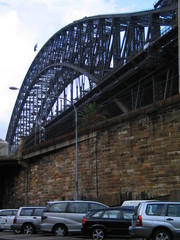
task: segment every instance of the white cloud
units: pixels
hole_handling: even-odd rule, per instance
[[[1,81],[0,94],[0,111],[1,123],[0,127],[3,130],[0,130],[0,138],[5,138],[5,136],[10,118],[11,113],[15,103],[16,96],[17,94],[10,92],[9,87],[13,85],[14,86],[20,87],[23,81],[25,75],[34,57],[33,48],[34,41],[35,37],[34,33],[25,29],[25,27],[21,24],[16,11],[10,11],[0,16],[0,27],[1,31],[0,46],[0,77]],[[2,128],[5,124],[6,128],[4,127]]]
[[[20,24],[16,11],[12,11],[2,16],[0,16],[0,27],[1,31],[0,46],[0,50],[1,54],[0,63],[5,69],[3,73],[4,74],[14,74],[9,70],[11,69],[16,72],[18,72],[21,76],[22,74],[22,68],[26,62],[29,63],[28,59],[34,55],[30,54],[30,49],[34,49],[32,43],[34,42],[34,38],[32,32],[29,31],[24,28],[25,27]],[[17,59],[23,59],[23,61],[17,61]],[[2,70],[1,73],[2,74]]]

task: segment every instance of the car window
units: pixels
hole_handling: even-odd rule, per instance
[[[57,203],[50,205],[49,209],[46,211],[55,212],[65,212],[66,211],[67,203]]]
[[[134,211],[129,209],[123,209],[122,212],[123,218],[126,219],[132,219]]]
[[[44,209],[43,209],[38,208],[34,210],[34,214],[32,215],[37,216],[42,216],[42,214],[44,211]]]
[[[20,216],[31,216],[33,211],[33,209],[31,208],[23,208],[20,213]]]
[[[89,210],[94,209],[101,209],[106,207],[100,204],[94,203],[90,203],[89,206]]]
[[[9,216],[13,215],[12,212],[12,210],[4,210],[6,211],[1,211],[0,214],[0,216]]]
[[[180,217],[180,205],[178,204],[169,204],[167,208],[167,216],[178,217]]]
[[[16,215],[18,211],[19,210],[13,210],[13,215]]]
[[[146,214],[149,215],[157,216],[161,216],[162,211],[164,206],[164,204],[148,204],[146,210]]]
[[[121,218],[120,214],[120,210],[108,210],[104,211],[103,219],[104,218],[108,218],[115,219],[119,218],[120,219]]]
[[[92,215],[91,217],[96,218],[98,218],[102,216],[104,212],[103,210],[101,211],[96,211],[98,212],[95,211]]]
[[[88,211],[88,203],[80,202],[71,202],[73,203],[69,203],[69,205],[68,212],[71,213],[87,213]]]

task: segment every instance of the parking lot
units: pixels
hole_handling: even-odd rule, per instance
[[[59,237],[54,236],[51,234],[40,233],[28,235],[26,234],[16,234],[12,231],[3,231],[1,232],[0,233],[0,239],[7,240],[13,240],[11,239],[18,240],[24,239],[28,240],[32,239],[33,240],[43,240],[41,239],[48,240],[55,240],[59,239],[72,240],[88,239],[87,237],[79,236],[75,236],[63,237],[57,236]]]
[[[39,233],[30,235],[22,234],[16,234],[12,231],[4,231],[0,232],[0,239],[3,240],[19,240],[23,239],[30,240],[55,240],[59,239],[70,240],[90,240],[90,239],[92,240],[92,238],[89,238],[85,236],[76,235],[64,237],[59,237],[61,236],[56,237],[51,235],[52,234]],[[112,237],[114,238],[105,238],[108,240],[115,240],[119,239],[123,240],[127,240],[127,239],[116,237]],[[141,239],[136,239],[132,238],[128,240],[143,240]]]

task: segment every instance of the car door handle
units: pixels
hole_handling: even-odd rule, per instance
[[[37,217],[33,217],[33,219],[37,219]]]
[[[168,221],[173,221],[175,219],[169,218],[165,219]]]

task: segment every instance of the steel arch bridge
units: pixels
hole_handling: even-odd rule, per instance
[[[77,105],[90,92],[106,79],[116,73],[116,69],[126,65],[138,54],[148,48],[158,39],[165,35],[177,26],[178,22],[178,0],[159,0],[154,5],[154,9],[145,11],[124,14],[102,15],[90,17],[86,17],[70,24],[61,29],[48,40],[39,52],[29,68],[21,87],[16,101],[7,132],[6,141],[9,143],[11,151],[16,150],[19,144],[21,135],[27,137],[38,131],[42,133],[39,135],[38,142],[41,142],[43,137],[43,128],[54,119],[59,117],[70,109],[73,105]]]

